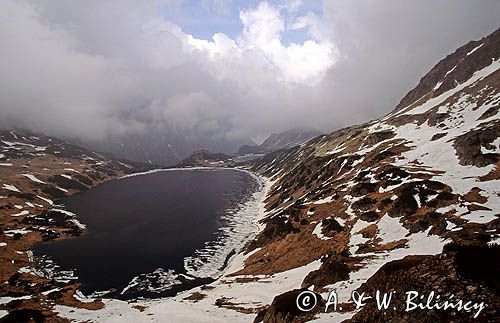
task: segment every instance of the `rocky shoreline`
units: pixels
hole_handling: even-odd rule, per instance
[[[2,189],[0,203],[0,281],[5,282],[0,285],[0,312],[5,320],[22,320],[27,317],[43,318],[53,322],[68,321],[58,316],[53,310],[55,303],[92,309],[102,308],[103,304],[99,301],[81,303],[75,296],[79,285],[74,280],[58,281],[33,274],[30,248],[38,242],[66,238],[83,234],[86,228],[78,221],[77,216],[57,205],[57,200],[129,173],[147,169],[146,165],[109,160],[103,156],[86,150],[55,138],[20,130],[0,132],[0,147],[2,151],[1,179]]]

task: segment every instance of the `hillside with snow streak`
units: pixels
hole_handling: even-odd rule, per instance
[[[192,322],[202,321],[223,322],[230,320],[276,322],[399,321],[468,321],[474,314],[466,311],[377,311],[373,301],[358,311],[349,299],[353,290],[362,292],[418,290],[423,293],[438,291],[443,299],[450,297],[485,302],[486,306],[478,318],[484,321],[498,321],[500,302],[497,274],[500,236],[500,120],[499,116],[500,88],[500,29],[486,38],[468,43],[438,63],[402,101],[393,112],[377,120],[343,129],[314,139],[303,146],[271,153],[253,162],[248,168],[269,178],[266,203],[259,210],[258,234],[233,260],[221,278],[212,283],[164,300],[140,302],[134,305],[108,300],[104,309],[97,311],[74,310],[63,306],[57,308],[62,315],[75,320],[115,321],[127,317],[136,321],[161,320]],[[340,304],[338,311],[325,311],[321,305],[309,312],[296,311],[295,297],[307,287],[325,299],[332,290],[337,292]],[[400,300],[395,300],[396,308],[403,308]]]
[[[498,114],[500,99],[500,30],[485,39],[467,44],[438,64],[402,102],[408,101],[383,118],[362,125],[350,127],[319,138],[308,147],[264,157],[255,168],[278,181],[269,199],[270,213],[265,229],[249,249],[262,248],[247,259],[245,268],[241,273],[274,272],[291,269],[321,259],[322,263],[319,269],[306,275],[301,283],[302,288],[312,287],[325,298],[334,289],[342,302],[347,302],[355,289],[375,290],[374,286],[392,290],[401,285],[428,290],[440,287],[447,293],[475,299],[487,299],[491,305],[500,303],[495,285],[486,274],[479,281],[466,278],[475,276],[453,262],[466,255],[481,266],[499,267],[497,263],[474,257],[465,248],[479,248],[476,257],[483,253],[499,256],[498,248],[487,248],[500,242],[500,119]],[[395,280],[395,284],[376,284],[369,277],[404,275],[400,272],[387,273],[390,261],[409,270],[415,270],[415,277],[435,277],[424,286],[422,281]],[[317,313],[318,320],[347,319],[360,320],[377,317],[376,311],[367,307],[362,312]],[[444,258],[437,263],[451,262],[446,270],[462,272],[454,281],[442,282],[437,270],[439,264],[424,265],[435,260],[432,256]],[[429,313],[422,311],[412,317],[422,319],[440,319],[443,314]],[[404,318],[404,314],[393,312],[378,317],[383,320]],[[274,303],[261,317],[275,317],[279,311]],[[409,266],[406,256],[427,255]],[[463,293],[470,283],[470,290],[481,289],[481,293]],[[408,102],[413,93],[416,101]],[[489,315],[499,315],[495,310]],[[449,242],[451,247],[442,249]],[[274,262],[265,262],[270,257]]]

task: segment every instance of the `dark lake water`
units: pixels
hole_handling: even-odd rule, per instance
[[[172,295],[179,291],[207,282],[208,279],[193,278],[186,274],[183,260],[205,245],[207,241],[216,241],[218,229],[226,224],[222,216],[226,212],[249,200],[252,194],[259,189],[259,184],[250,174],[236,170],[220,169],[216,170],[173,170],[126,178],[106,183],[58,202],[65,205],[66,209],[77,214],[79,220],[87,226],[85,235],[64,240],[41,243],[33,250],[35,257],[47,256],[63,270],[73,270],[82,285],[80,289],[86,294],[113,289],[112,297],[129,298],[140,296],[150,297]],[[127,291],[122,294],[123,289],[136,277],[142,274]],[[161,287],[169,284],[177,282],[167,289]]]

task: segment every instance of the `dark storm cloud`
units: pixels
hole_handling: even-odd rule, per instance
[[[366,121],[380,116],[392,110],[402,97],[418,83],[420,79],[439,61],[459,47],[471,40],[477,40],[499,28],[500,2],[494,1],[443,0],[405,1],[391,0],[381,1],[363,1],[325,1],[325,13],[331,32],[331,36],[339,47],[344,57],[329,72],[323,83],[324,91],[330,93],[328,99],[331,109],[335,110],[331,117],[339,116],[340,120],[335,120],[337,126]]]

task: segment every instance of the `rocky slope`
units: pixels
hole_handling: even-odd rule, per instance
[[[500,318],[500,300],[498,283],[500,228],[500,120],[499,116],[500,90],[500,31],[484,39],[467,44],[437,64],[390,114],[377,120],[343,129],[314,139],[304,145],[271,153],[249,164],[249,169],[268,177],[267,198],[261,209],[244,211],[257,213],[255,224],[258,232],[242,252],[232,258],[223,276],[212,283],[164,300],[127,303],[109,299],[102,310],[87,310],[61,305],[55,307],[64,317],[80,321],[112,320],[194,322],[260,321],[269,322],[339,322],[347,319],[356,322],[425,322],[436,321],[459,322],[470,321],[476,313],[480,322],[497,322]],[[469,301],[484,305],[480,312],[475,309],[462,310],[418,309],[406,313],[403,298],[397,296],[386,311],[375,309],[375,299],[367,299],[364,307],[357,309],[351,299],[353,290],[371,296],[378,291],[402,295],[413,290],[425,295],[435,292],[440,298]],[[338,296],[338,307],[325,312],[324,300],[308,313],[297,308],[296,299],[306,288],[314,291],[316,297],[326,299],[333,290]]]
[[[313,318],[323,321],[350,319],[357,322],[366,322],[369,318],[379,321],[404,321],[411,322],[437,320],[462,321],[472,318],[469,312],[419,310],[409,315],[402,310],[374,311],[374,301],[360,311],[352,311],[352,304],[347,303],[353,290],[378,290],[403,292],[416,289],[425,294],[437,290],[443,299],[453,294],[458,298],[485,302],[488,308],[480,314],[483,321],[495,321],[500,318],[498,281],[492,273],[470,268],[470,260],[482,267],[499,269],[500,249],[487,246],[500,243],[500,120],[499,116],[500,90],[500,30],[484,39],[469,43],[438,63],[402,101],[395,110],[386,116],[368,123],[343,129],[316,139],[306,146],[268,155],[256,162],[254,169],[276,180],[267,203],[271,214],[265,219],[265,228],[247,248],[251,254],[245,262],[245,267],[235,274],[274,274],[307,265],[314,261],[322,261],[317,269],[305,274],[300,287],[311,288],[325,298],[335,290],[344,304],[342,313],[296,312],[293,304],[283,307],[277,300],[258,316],[266,322],[303,321]],[[455,246],[442,254],[443,246],[452,242]],[[476,248],[474,253],[465,248]]]
[[[54,304],[64,304],[89,308],[99,308],[103,304],[99,302],[82,303],[73,297],[79,285],[74,282],[43,278],[43,273],[36,273],[31,269],[32,263],[30,248],[37,242],[68,237],[81,234],[86,228],[78,220],[76,215],[57,205],[57,200],[108,180],[130,173],[150,169],[141,164],[130,162],[109,160],[101,155],[73,145],[55,138],[22,130],[9,131],[3,129],[0,134],[0,314],[1,320],[22,322],[30,318],[37,320],[44,318],[50,321],[60,321],[52,310]]]

